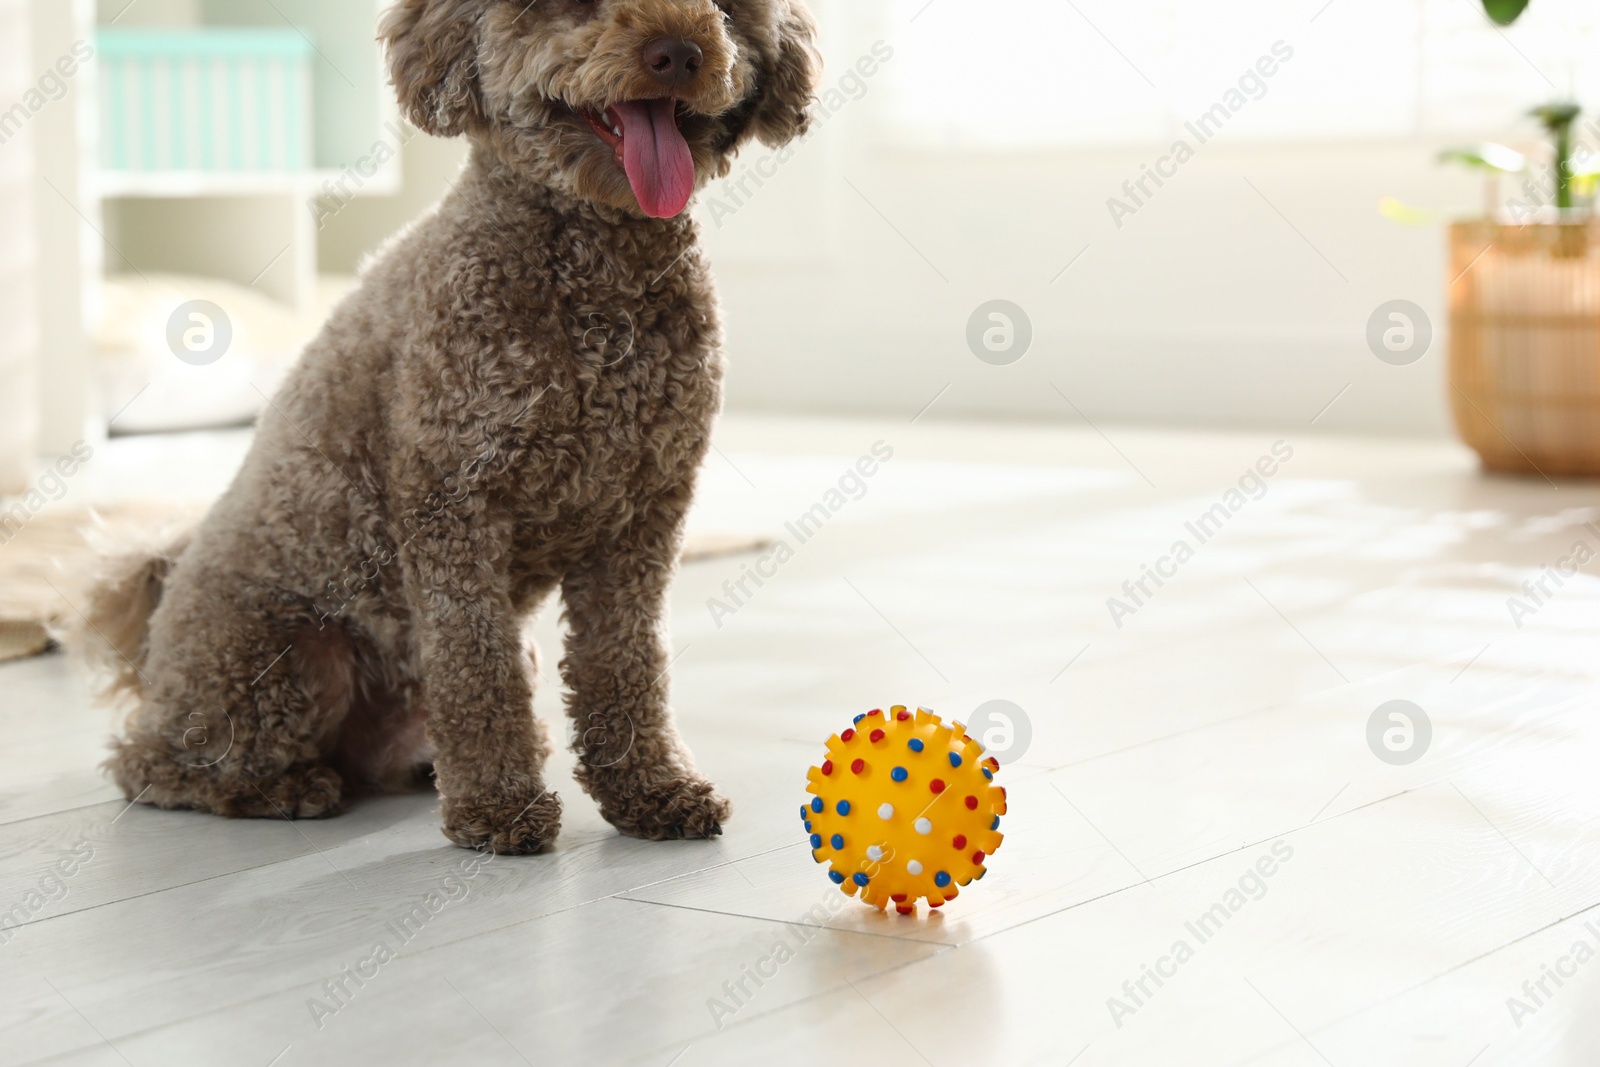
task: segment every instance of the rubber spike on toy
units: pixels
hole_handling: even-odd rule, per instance
[[[898,914],[915,914],[920,900],[935,909],[958,897],[960,887],[981,879],[1004,838],[997,830],[1007,804],[1004,788],[993,783],[1000,764],[957,723],[946,724],[928,708],[895,705],[857,716],[852,726],[827,739],[825,759],[806,773],[811,801],[801,809],[816,862],[829,865],[829,876],[842,891],[881,911],[893,904]]]

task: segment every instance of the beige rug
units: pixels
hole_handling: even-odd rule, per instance
[[[48,509],[33,517],[19,531],[0,526],[0,653],[0,663],[39,655],[53,648],[52,632],[75,621],[96,564],[97,546],[122,542],[134,537],[144,541],[164,527],[179,528],[198,519],[205,509],[190,505],[144,502],[114,506]],[[766,539],[746,535],[690,532],[682,559],[687,563],[759,550],[771,543]]]
[[[18,528],[0,525],[0,621],[0,663],[36,655],[52,649],[51,631],[73,622],[97,563],[97,545],[110,544],[121,538],[147,537],[167,527],[178,528],[198,518],[204,508],[163,502],[144,502],[96,508],[47,507]]]

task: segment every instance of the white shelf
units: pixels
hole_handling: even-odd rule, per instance
[[[392,0],[184,0],[26,0],[43,28],[35,36],[32,69],[42,69],[115,18],[119,30],[135,26],[294,27],[318,42],[314,72],[315,146],[311,168],[292,172],[110,171],[100,165],[102,85],[96,64],[84,64],[73,81],[71,101],[54,112],[58,121],[38,123],[41,165],[59,159],[53,170],[74,176],[57,182],[59,201],[42,202],[40,239],[60,249],[61,281],[45,291],[67,294],[43,312],[51,323],[66,323],[41,346],[54,355],[41,368],[47,397],[46,446],[61,452],[80,437],[103,438],[111,403],[98,395],[97,363],[90,340],[105,304],[103,280],[107,272],[192,275],[246,284],[302,313],[316,304],[321,230],[318,203],[398,194],[402,184],[398,111],[374,37],[379,18]],[[368,166],[381,147],[384,165]]]
[[[181,199],[200,197],[270,196],[310,196],[320,182],[315,174],[302,172],[267,173],[171,172],[100,172],[96,178],[97,191],[105,198],[148,198]]]
[[[213,197],[288,196],[305,199],[318,195],[328,183],[338,183],[345,173],[333,170],[239,173],[196,171],[136,172],[101,171],[96,177],[96,189],[103,198],[183,199]],[[339,195],[346,197],[393,195],[401,189],[398,165],[384,168],[371,178],[363,178],[358,186],[347,185]]]

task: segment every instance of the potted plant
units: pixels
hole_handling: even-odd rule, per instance
[[[1551,148],[1547,166],[1500,144],[1448,150],[1441,158],[1473,167],[1488,175],[1485,217],[1454,223],[1450,229],[1450,377],[1453,414],[1459,433],[1490,469],[1544,474],[1600,475],[1600,242],[1594,222],[1593,202],[1600,169],[1575,147],[1574,128],[1581,110],[1573,103],[1559,102],[1534,109],[1531,116],[1543,126]],[[1483,0],[1487,15],[1499,25],[1510,25],[1528,7],[1528,0]],[[1505,178],[1517,179],[1519,195],[1500,199]]]

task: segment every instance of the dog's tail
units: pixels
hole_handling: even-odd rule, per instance
[[[89,593],[83,628],[73,634],[98,683],[101,698],[111,703],[123,698],[137,701],[144,696],[144,678],[150,619],[161,601],[169,574],[192,540],[192,530],[151,544],[105,556]]]

